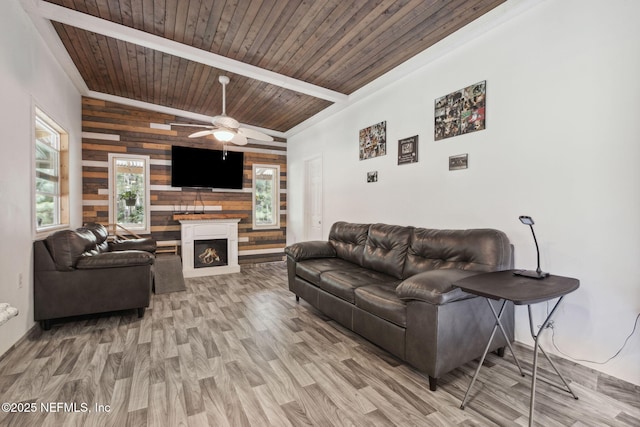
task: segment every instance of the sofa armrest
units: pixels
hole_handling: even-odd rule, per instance
[[[78,261],[76,268],[85,270],[90,269],[96,269],[113,268],[153,264],[155,260],[155,256],[149,252],[136,250],[131,250],[127,251],[105,252],[100,254],[88,256],[82,256]]]
[[[157,243],[155,239],[151,238],[141,238],[137,239],[128,239],[116,240],[109,243],[109,251],[120,251],[133,250],[144,251],[152,253],[156,253],[155,252],[157,248]]]
[[[471,271],[455,269],[438,269],[423,272],[412,276],[400,283],[396,289],[397,296],[403,300],[418,300],[430,303],[436,305],[440,305],[455,301],[471,298],[476,296],[465,292],[452,284],[464,278],[475,275],[480,273],[476,271]]]
[[[318,258],[327,258],[336,257],[336,252],[332,244],[326,241],[307,241],[305,242],[300,242],[292,245],[285,248],[285,254],[297,262],[307,259]]]

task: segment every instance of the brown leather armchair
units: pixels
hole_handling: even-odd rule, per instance
[[[153,239],[142,239],[108,242],[108,231],[103,225],[92,223],[76,230],[63,230],[53,233],[45,239],[34,242],[34,320],[40,322],[43,329],[49,330],[53,319],[89,314],[132,309],[138,309],[138,317],[143,317],[145,308],[149,306],[152,283],[156,244]]]

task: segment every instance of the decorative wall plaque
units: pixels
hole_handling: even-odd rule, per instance
[[[400,140],[398,142],[398,165],[414,163],[418,161],[418,135]]]

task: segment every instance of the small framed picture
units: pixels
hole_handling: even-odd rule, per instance
[[[418,161],[418,135],[407,138],[398,141],[398,165],[414,163]]]
[[[367,172],[367,182],[369,183],[373,183],[378,181],[378,172],[376,171],[369,171],[371,172]]]
[[[449,170],[454,170],[467,169],[468,167],[468,154],[459,154],[461,155],[457,155],[451,156],[449,158]]]

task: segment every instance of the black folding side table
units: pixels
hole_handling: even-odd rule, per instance
[[[497,329],[500,329],[510,349],[521,375],[525,376],[501,323],[501,318],[507,301],[511,301],[516,305],[527,305],[531,336],[535,340],[533,361],[529,418],[529,426],[533,426],[537,372],[538,348],[549,362],[564,385],[540,379],[569,393],[576,399],[578,399],[565,379],[539,343],[539,337],[546,328],[565,295],[579,288],[579,280],[567,277],[550,275],[543,279],[535,279],[514,275],[514,270],[505,271],[486,273],[469,277],[454,283],[454,285],[469,293],[485,297],[496,321],[483,355],[462,401],[461,410],[465,407],[469,394],[477,378]],[[548,301],[555,298],[559,298],[537,331],[534,330],[531,308],[532,304]],[[498,313],[491,303],[490,299],[503,300]]]

